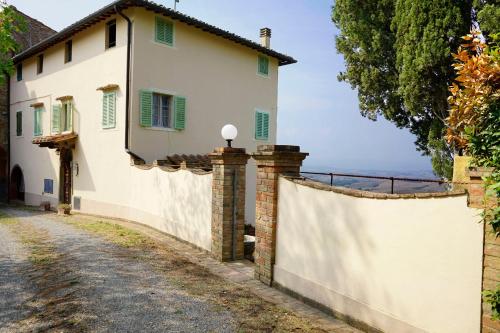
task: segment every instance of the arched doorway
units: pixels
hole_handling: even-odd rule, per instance
[[[17,164],[13,169],[11,175],[11,179],[9,192],[9,196],[11,200],[17,200],[24,201],[25,197],[25,186],[23,173],[21,169]]]

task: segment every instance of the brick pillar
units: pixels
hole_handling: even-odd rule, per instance
[[[218,260],[223,261],[236,260],[244,258],[244,230],[246,174],[246,166],[249,156],[243,148],[220,147],[215,149],[213,153],[209,154],[213,168],[212,199],[212,253]]]
[[[500,238],[497,238],[490,224],[486,223],[484,225],[483,265],[483,273],[482,290],[495,290],[500,282]],[[499,204],[496,198],[491,198],[486,199],[485,194],[484,183],[482,178],[491,174],[492,168],[468,168],[466,174],[469,178],[468,183],[466,187],[469,195],[468,200],[470,207],[482,209],[495,207]],[[491,307],[489,303],[482,302],[481,332],[500,332],[500,321],[493,321],[491,318]]]
[[[278,182],[280,174],[286,174],[292,176],[299,176],[302,162],[309,153],[300,152],[300,146],[270,145],[263,145],[251,156],[256,160],[257,170],[256,215],[256,220],[255,265],[255,278],[268,285],[271,285],[273,280],[273,266],[275,262],[275,258],[278,200]]]

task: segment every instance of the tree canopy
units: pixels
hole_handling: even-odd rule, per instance
[[[13,69],[12,55],[18,50],[18,45],[14,37],[14,33],[22,31],[24,25],[22,19],[12,7],[0,7],[0,84],[5,79],[5,75],[12,73]]]
[[[451,55],[459,46],[461,36],[466,35],[476,19],[494,29],[495,16],[494,12],[498,9],[492,1],[477,0],[474,9],[471,1],[463,0],[336,0],[332,16],[333,21],[340,30],[340,34],[336,38],[336,48],[345,58],[346,70],[338,75],[339,80],[348,82],[358,93],[361,114],[375,121],[380,114],[400,128],[407,128],[415,135],[417,149],[433,157],[433,164],[436,174],[447,177],[451,171],[452,150],[443,138],[448,109],[448,87],[453,81],[455,75],[452,67],[453,59]]]

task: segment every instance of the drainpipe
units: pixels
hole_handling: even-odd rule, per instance
[[[131,62],[132,30],[132,22],[129,17],[128,17],[119,10],[115,4],[114,8],[117,14],[124,18],[127,22],[128,26],[127,31],[127,68],[126,73],[127,77],[126,86],[126,106],[125,129],[125,152],[129,155],[136,160],[137,159],[145,163],[144,159],[143,159],[129,149],[129,142],[130,120],[130,96],[131,74]]]
[[[10,100],[10,94],[11,90],[10,85],[11,84],[10,80],[10,76],[7,72],[4,76],[7,84],[7,195],[6,200],[7,198],[7,203],[10,203],[10,195],[11,177],[10,173],[11,161],[11,137],[10,133],[11,129]]]

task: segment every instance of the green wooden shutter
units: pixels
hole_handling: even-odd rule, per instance
[[[185,129],[186,121],[186,98],[178,96],[175,97],[174,108],[175,112],[174,119],[174,128],[178,130],[183,130]]]
[[[103,95],[103,99],[102,122],[102,127],[105,128],[114,128],[116,125],[116,93],[114,92],[108,92]]]
[[[255,139],[260,140],[268,140],[269,136],[269,121],[270,123],[269,113],[266,112],[256,111],[255,118]]]
[[[35,108],[34,111],[34,136],[41,136],[43,131],[42,130],[42,109],[40,108]]]
[[[173,23],[165,20],[159,17],[156,17],[155,24],[155,38],[156,42],[163,43],[172,46],[173,44],[174,34],[174,30]]]
[[[262,124],[263,131],[262,132],[262,136],[263,140],[268,140],[269,138],[269,114],[267,113],[263,113],[262,116],[263,117]]]
[[[258,70],[259,74],[266,75],[266,77],[269,73],[269,60],[267,57],[260,55],[259,54],[258,61]]]
[[[103,100],[102,119],[102,128],[108,128],[108,115],[109,109],[108,104],[108,96],[109,95],[105,94],[103,96]]]
[[[153,97],[153,93],[150,91],[145,91],[145,90],[140,92],[140,125],[144,127],[151,127],[152,125],[152,117]]]
[[[61,117],[61,106],[59,105],[54,105],[52,111],[52,133],[56,134],[60,133],[61,127],[60,121]]]
[[[18,111],[16,114],[16,135],[18,136],[22,136],[22,111]]]
[[[73,132],[73,103],[71,102],[67,102],[67,112],[66,116],[67,128],[64,129],[67,131]]]
[[[116,125],[116,93],[114,92],[110,92],[112,93],[108,93],[108,128],[114,128]]]
[[[255,115],[255,139],[261,139],[262,137],[263,128],[262,127],[262,113],[258,111],[257,111]]]

